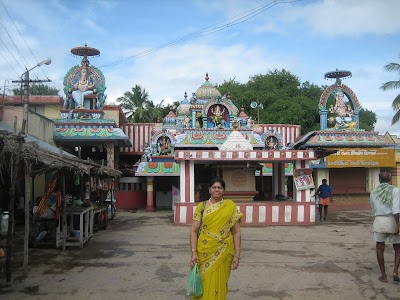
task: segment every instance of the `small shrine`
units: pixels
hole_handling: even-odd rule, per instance
[[[73,66],[67,73],[64,79],[64,92],[66,96],[62,109],[60,109],[60,118],[54,120],[54,141],[60,146],[72,153],[84,159],[88,158],[100,164],[104,164],[115,169],[115,147],[129,146],[131,143],[129,139],[119,127],[114,119],[104,119],[104,112],[106,83],[103,73],[89,62],[89,57],[97,57],[101,54],[98,49],[86,46],[84,46],[75,47],[71,49],[71,54],[77,57],[82,57],[80,65]]]
[[[309,132],[293,144],[293,149],[313,149],[322,157],[311,162],[310,167],[314,169],[314,179],[320,184],[323,179],[327,179],[330,185],[335,187],[335,194],[368,194],[378,183],[378,175],[381,168],[390,168],[395,167],[395,155],[394,144],[389,143],[377,132],[371,132],[359,128],[359,114],[361,107],[356,95],[347,85],[343,84],[342,80],[352,76],[351,71],[341,70],[337,70],[325,73],[325,78],[335,80],[335,82],[324,90],[319,100],[320,122],[320,130]]]

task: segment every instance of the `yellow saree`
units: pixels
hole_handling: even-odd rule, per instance
[[[230,230],[243,215],[237,209],[235,204],[232,200],[224,199],[217,203],[205,208],[203,215],[201,230],[197,245],[197,253],[199,260],[199,266],[204,292],[202,298],[191,298],[198,300],[207,300],[211,299],[220,300],[226,299],[228,288],[228,284],[234,252],[233,236]],[[197,206],[193,219],[200,222],[202,205],[206,204],[203,202]]]

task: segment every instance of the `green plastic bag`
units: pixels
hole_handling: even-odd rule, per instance
[[[202,283],[199,271],[198,264],[196,263],[191,272],[189,276],[186,294],[188,296],[201,297],[203,294],[203,290]]]

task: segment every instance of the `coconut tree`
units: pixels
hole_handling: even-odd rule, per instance
[[[150,102],[148,94],[145,89],[142,89],[139,85],[135,85],[130,91],[126,91],[123,96],[117,98],[117,101],[121,106],[127,117],[130,122],[135,123],[147,123],[153,121],[151,115],[146,107]]]
[[[392,107],[395,112],[395,114],[392,119],[392,125],[396,124],[400,119],[400,94],[398,94],[395,98],[392,103]],[[398,81],[389,81],[385,83],[381,86],[381,89],[385,91],[387,90],[396,89],[400,88],[400,80],[396,80]],[[385,71],[392,72],[396,72],[400,75],[400,64],[398,63],[390,63],[384,66]]]
[[[164,110],[165,112],[165,108],[163,105],[164,100],[161,100],[161,102],[157,104],[153,104],[155,103],[151,100],[146,103],[146,108],[149,115],[153,123],[154,122],[160,122],[161,120],[166,114],[163,114]]]

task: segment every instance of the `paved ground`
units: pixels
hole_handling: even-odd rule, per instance
[[[188,245],[189,227],[172,225],[172,211],[163,211],[154,213],[118,211],[117,216],[110,224],[106,230],[99,231],[83,248],[69,248],[65,251],[53,249],[30,249],[30,267],[28,276],[22,276],[22,269],[14,269],[12,286],[0,282],[0,299],[173,299],[185,299],[185,290],[189,269],[188,265],[190,250]],[[377,280],[379,273],[371,230],[372,216],[368,210],[341,211],[334,207],[328,221],[310,227],[292,226],[248,227],[242,228],[242,259],[239,269],[233,272],[230,279],[228,299],[399,299],[400,285],[392,282],[384,283]],[[392,247],[386,246],[387,274],[391,275],[393,252]],[[22,257],[18,254],[16,264],[21,265]]]

